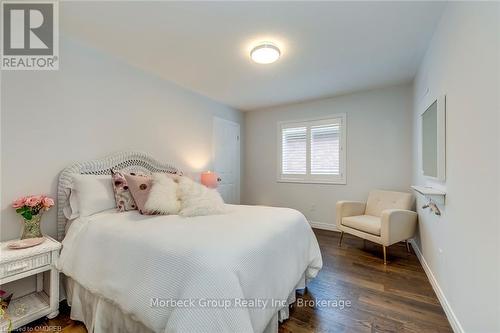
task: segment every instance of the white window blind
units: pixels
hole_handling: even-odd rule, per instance
[[[284,128],[282,131],[282,166],[283,174],[301,174],[305,175],[307,170],[306,169],[307,131],[307,127],[297,127],[295,128]]]
[[[313,119],[308,121],[292,122],[281,122],[278,127],[279,131],[278,142],[279,150],[279,159],[278,180],[281,181],[321,183],[330,183],[345,184],[345,151],[344,147],[345,135],[345,114],[326,119]]]
[[[311,174],[326,175],[340,175],[340,124],[334,124],[330,125],[311,126]]]

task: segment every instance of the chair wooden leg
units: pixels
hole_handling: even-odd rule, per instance
[[[408,254],[409,253],[411,253],[409,244],[408,240],[405,240],[405,242]]]
[[[384,264],[385,266],[387,263],[387,257],[386,250],[386,246],[383,246],[383,250]]]
[[[342,230],[341,233],[340,238],[338,246],[341,247],[344,234],[344,233]]]

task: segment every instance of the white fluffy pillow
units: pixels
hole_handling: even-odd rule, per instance
[[[225,212],[225,205],[223,200],[219,193],[214,189],[210,189],[194,181],[187,177],[179,177],[178,195],[181,202],[181,210],[179,215],[186,216],[199,216],[221,214]]]
[[[177,191],[178,185],[172,178],[165,174],[157,173],[152,175],[153,183],[146,202],[144,208],[149,214],[161,214],[165,215],[178,214],[181,206],[177,196]]]

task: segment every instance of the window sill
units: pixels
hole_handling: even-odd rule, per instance
[[[317,184],[336,185],[347,185],[346,180],[341,179],[335,180],[319,180],[295,179],[280,179],[282,178],[278,179],[277,180],[278,183],[292,183],[313,184]]]

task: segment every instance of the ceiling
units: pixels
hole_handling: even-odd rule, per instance
[[[441,2],[198,2],[83,2],[61,2],[60,11],[61,33],[120,58],[128,63],[217,101],[242,110],[247,110],[335,95],[364,89],[410,81],[414,76],[445,5]],[[250,62],[249,51],[258,41],[272,41],[282,49],[282,58],[273,64],[261,65]]]

